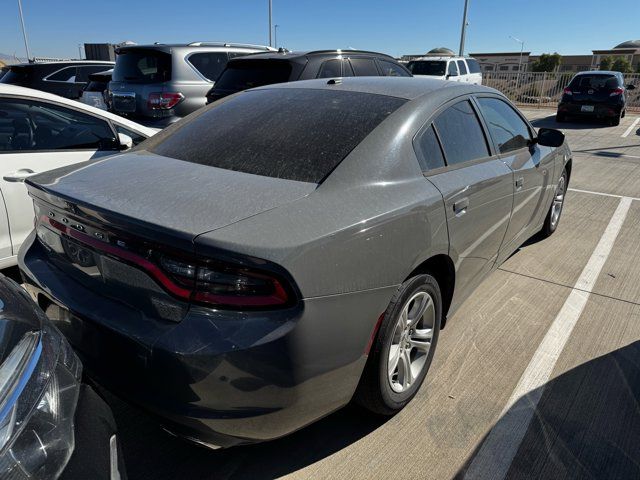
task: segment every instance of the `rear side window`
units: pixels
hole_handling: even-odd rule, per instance
[[[464,60],[457,60],[458,69],[459,69],[461,75],[463,75],[467,74],[467,68],[465,64]]]
[[[288,61],[283,61],[253,60],[255,61],[238,61],[230,62],[216,82],[214,89],[235,91],[239,91],[261,86],[286,82],[290,80],[292,68]]]
[[[378,76],[380,75],[373,59],[365,58],[352,58],[350,60],[356,77],[357,76]]]
[[[351,76],[349,71],[347,69],[347,74],[345,74],[346,67],[348,67],[348,64],[345,65],[344,60],[336,58],[328,60],[322,63],[317,78],[329,78],[336,77]]]
[[[375,128],[407,100],[394,97],[356,92],[303,89],[274,89],[247,92],[224,102],[206,107],[150,138],[140,147],[157,154],[199,164],[258,175],[306,182],[319,183]]]
[[[408,77],[409,75],[402,67],[392,62],[384,60],[378,60],[378,64],[383,76],[389,76]]]
[[[215,81],[226,66],[228,60],[227,53],[223,52],[203,52],[191,54],[188,58],[188,62],[203,76],[210,81]]]
[[[466,59],[467,66],[468,64],[469,73],[480,73],[481,71],[480,67],[478,63],[475,59],[469,58]]]
[[[615,75],[607,74],[586,74],[577,76],[571,81],[570,86],[571,89],[592,89],[596,90],[603,89],[614,89],[618,87],[618,80]]]
[[[128,49],[120,52],[117,57],[112,77],[112,80],[117,82],[150,83],[163,82],[171,79],[171,57],[168,53],[152,50]]]
[[[495,98],[479,98],[478,102],[492,138],[497,145],[500,153],[506,153],[529,146],[530,132],[528,127],[518,114],[514,111],[512,107],[503,101]]]
[[[75,82],[76,80],[77,70],[75,66],[71,67],[67,67],[53,73],[46,77],[46,81],[70,82]]]
[[[446,156],[447,164],[452,165],[461,163],[489,156],[488,146],[478,118],[469,101],[462,101],[448,108],[436,118],[434,123],[440,138]]]
[[[95,65],[93,66],[78,66],[76,71],[76,75],[75,82],[78,83],[87,83],[89,80],[89,75],[100,72],[104,71],[109,66],[101,65]]]
[[[423,132],[418,141],[418,147],[419,153],[418,158],[423,172],[443,167],[445,166],[445,160],[438,140],[434,130],[433,125]]]

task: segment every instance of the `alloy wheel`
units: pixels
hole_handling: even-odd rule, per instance
[[[555,229],[557,225],[562,211],[566,189],[566,179],[565,175],[562,175],[559,181],[553,201],[551,215],[551,227]]]
[[[425,366],[432,343],[436,318],[435,304],[432,297],[427,292],[421,291],[414,294],[404,305],[396,322],[388,354],[388,379],[393,392],[402,393],[409,389],[419,377]]]

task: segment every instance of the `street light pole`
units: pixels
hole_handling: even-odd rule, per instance
[[[464,55],[464,51],[466,32],[467,23],[468,1],[470,0],[465,0],[463,18],[461,34],[459,53],[459,57]]]
[[[269,10],[268,15],[269,19],[269,46],[273,47],[272,38],[272,0],[269,0]]]
[[[274,26],[274,47],[277,48],[278,48],[277,35],[277,29],[279,26],[280,25],[276,24]]]
[[[518,90],[521,73],[522,65],[522,61],[524,45],[524,41],[510,35],[509,37],[515,41],[521,44],[521,49],[519,59],[518,69],[518,73],[516,83],[516,90]]]
[[[29,49],[27,37],[24,20],[23,15],[21,0],[18,0],[19,13],[22,29],[24,40],[27,57],[27,61],[29,61],[31,57]]]

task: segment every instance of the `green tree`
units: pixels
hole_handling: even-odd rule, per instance
[[[616,71],[618,71],[624,73],[630,73],[632,72],[632,68],[631,64],[627,59],[620,57],[616,58],[611,67],[611,70]]]
[[[613,64],[613,58],[610,56],[606,56],[608,57],[603,57],[600,62],[600,70],[611,70],[612,62]]]
[[[562,57],[558,52],[552,53],[554,54],[546,53],[542,54],[537,61],[533,63],[532,67],[532,71],[537,72],[552,72],[556,70],[560,64]]]

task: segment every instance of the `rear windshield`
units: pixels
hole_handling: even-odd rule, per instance
[[[29,80],[30,76],[30,69],[21,67],[11,67],[0,79],[0,83],[15,84],[20,84]]]
[[[171,79],[171,56],[167,53],[151,50],[127,49],[120,52],[117,57],[112,77],[112,80],[117,82],[150,83],[163,82]]]
[[[355,92],[303,89],[268,89],[247,92],[224,102],[213,104],[169,127],[143,143],[140,147],[153,153],[194,163],[258,175],[306,182],[319,183],[379,124],[407,100],[393,97]]]
[[[226,68],[219,77],[215,85],[215,90],[219,90],[240,91],[260,86],[286,82],[290,80],[292,68],[289,62],[283,61],[253,60],[255,61],[237,61],[228,63]]]
[[[446,61],[411,61],[408,65],[408,69],[415,75],[421,75],[444,76],[446,73]]]
[[[583,88],[598,89],[614,89],[618,88],[618,80],[615,75],[605,74],[591,74],[587,75],[579,75],[572,80],[570,86],[573,89]]]

